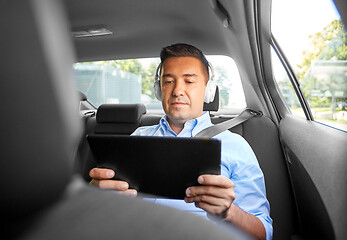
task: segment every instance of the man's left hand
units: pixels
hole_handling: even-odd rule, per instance
[[[198,207],[210,213],[221,217],[226,218],[229,210],[235,198],[234,187],[234,183],[229,179],[223,176],[219,175],[202,175],[198,177],[198,182],[203,186],[194,186],[187,188],[186,193],[185,202],[190,203],[195,202],[196,207]]]

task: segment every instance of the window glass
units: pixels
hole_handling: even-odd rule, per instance
[[[273,72],[275,79],[277,83],[278,90],[281,94],[283,100],[293,115],[304,118],[306,117],[292,84],[289,79],[288,75],[277,55],[273,49],[271,49],[272,51],[272,64]]]
[[[78,63],[74,64],[74,68],[75,78],[78,90],[84,93],[92,104],[97,107],[104,103],[144,103],[147,109],[162,109],[161,102],[156,100],[153,87],[155,76],[155,72],[160,62],[158,58],[148,58],[144,59],[134,59],[90,62]],[[244,95],[238,70],[235,63],[232,58],[225,56],[207,56],[208,61],[210,62],[214,70],[214,78],[219,88],[220,109],[237,108],[244,108],[246,105]]]
[[[295,72],[303,92],[311,108],[312,113],[316,121],[324,123],[340,129],[347,130],[347,111],[346,113],[347,102],[347,34],[334,4],[332,0],[273,0],[272,13],[272,31],[274,36],[279,43]]]

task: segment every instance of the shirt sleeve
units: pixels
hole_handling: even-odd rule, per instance
[[[270,216],[270,208],[269,203],[266,197],[266,193],[264,177],[255,155],[253,151],[245,139],[239,135],[228,132],[224,132],[216,136],[216,137],[221,139],[222,145],[222,159],[221,174],[226,177],[227,177],[233,181],[235,185],[234,189],[236,197],[234,201],[234,204],[246,212],[250,213],[257,217],[263,223],[266,233],[266,239],[271,240],[273,233],[272,220]]]

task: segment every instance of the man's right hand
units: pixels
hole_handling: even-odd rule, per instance
[[[124,181],[110,180],[114,177],[115,173],[114,171],[110,169],[98,168],[93,168],[89,173],[89,174],[92,179],[90,183],[90,184],[98,186],[101,188],[106,189],[111,189],[119,191],[121,193],[132,196],[137,196],[137,191],[133,189],[129,189],[129,184]]]

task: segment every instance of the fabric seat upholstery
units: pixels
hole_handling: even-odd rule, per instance
[[[290,237],[299,233],[298,226],[298,218],[293,196],[291,184],[282,148],[280,142],[278,129],[271,119],[264,116],[262,117],[254,117],[239,125],[228,130],[238,134],[245,138],[252,148],[258,160],[260,166],[264,174],[267,195],[270,205],[270,215],[273,220],[273,227],[274,231],[273,235],[273,239],[289,239]],[[214,124],[228,120],[225,118],[214,117],[211,119]]]

